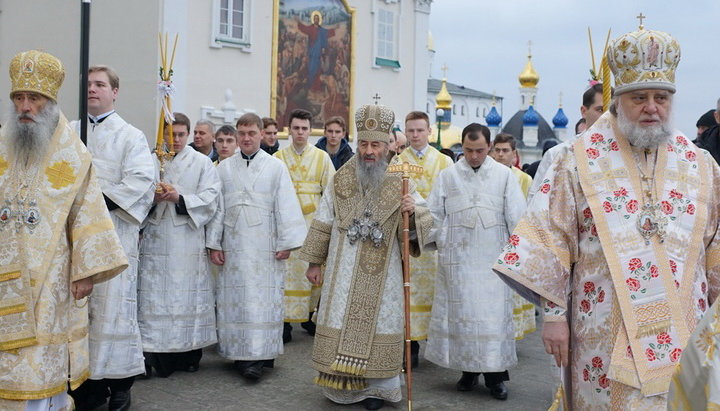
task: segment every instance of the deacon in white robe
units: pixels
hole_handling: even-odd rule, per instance
[[[89,304],[90,327],[89,332],[90,356],[90,379],[72,394],[79,406],[84,402],[88,408],[95,404],[103,404],[110,390],[110,409],[118,409],[130,403],[130,392],[135,376],[145,371],[140,331],[137,320],[137,278],[139,229],[152,205],[155,186],[155,166],[145,135],[120,117],[114,110],[114,103],[118,93],[119,77],[112,68],[105,66],[92,66],[89,71],[87,146],[93,157],[93,164],[116,231],[129,261],[129,268],[112,280],[97,286]],[[70,125],[80,135],[80,122],[76,121]]]
[[[217,301],[218,351],[224,358],[235,360],[243,376],[252,380],[260,379],[264,367],[272,365],[274,359],[283,352],[282,334],[283,330],[284,283],[290,251],[301,247],[307,233],[305,222],[288,170],[283,162],[260,149],[262,121],[256,114],[248,113],[239,118],[237,137],[242,151],[220,163],[217,168],[222,188],[219,210],[206,228],[207,246],[211,251],[212,262],[223,267],[217,278],[216,291]]]
[[[162,194],[156,194],[156,205],[149,215],[145,224],[140,249],[139,284],[139,320],[144,350],[150,363],[161,376],[167,376],[175,370],[196,371],[202,354],[201,348],[214,344],[217,340],[215,324],[215,309],[213,287],[205,244],[205,226],[213,217],[217,208],[220,184],[216,168],[208,157],[185,146],[190,125],[177,122],[188,118],[180,113],[175,113],[176,121],[173,125],[175,157],[165,162],[160,186],[166,191]],[[177,355],[157,355],[171,353]]]
[[[441,366],[464,371],[457,390],[470,391],[477,385],[479,373],[483,373],[486,384],[496,398],[508,397],[503,382],[509,379],[507,369],[517,364],[513,319],[513,292],[492,270],[492,266],[525,209],[524,197],[517,179],[512,170],[488,156],[490,132],[485,126],[471,124],[462,131],[464,158],[441,172],[428,199],[428,206],[433,216],[434,223],[430,238],[435,242],[439,251],[439,270],[435,285],[435,294],[425,355],[427,359]]]

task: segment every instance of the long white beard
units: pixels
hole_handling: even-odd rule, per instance
[[[49,100],[41,111],[35,116],[28,114],[18,114],[12,104],[8,118],[9,120],[6,125],[9,147],[13,152],[17,160],[23,164],[28,165],[36,162],[43,158],[56,127],[59,119],[59,110],[56,103]],[[34,122],[26,123],[19,122],[24,118],[30,118]]]
[[[372,163],[367,163],[363,161],[362,156],[358,153],[356,172],[357,179],[364,193],[366,193],[379,187],[382,183],[385,177],[388,164],[386,156],[382,156]]]
[[[668,112],[668,119],[664,122],[660,124],[652,126],[641,126],[634,122],[629,121],[626,116],[622,107],[618,105],[617,112],[617,123],[620,130],[627,138],[631,145],[643,149],[657,148],[662,143],[666,142],[671,135],[673,128],[672,122],[670,118],[670,112]]]

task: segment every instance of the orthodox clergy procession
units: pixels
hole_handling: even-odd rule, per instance
[[[720,3],[710,0],[628,8],[626,2],[611,0],[589,13],[583,2],[502,2],[498,3],[420,0],[353,0],[73,1],[0,2],[0,74],[0,168],[0,411],[255,410],[687,410],[720,409],[720,164],[720,90],[712,51],[720,35]]]

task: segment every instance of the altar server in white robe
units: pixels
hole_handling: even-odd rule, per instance
[[[241,151],[218,165],[217,169],[222,185],[222,192],[219,211],[207,227],[207,246],[211,251],[212,262],[223,267],[216,286],[218,326],[218,351],[222,357],[235,361],[243,376],[251,380],[257,380],[262,376],[264,367],[272,367],[275,358],[282,353],[284,279],[287,268],[286,261],[291,251],[301,247],[308,230],[287,168],[282,161],[260,149],[263,126],[261,117],[248,112],[237,121],[237,140]]]
[[[215,312],[213,285],[205,243],[205,226],[213,217],[217,209],[220,184],[216,168],[208,157],[186,146],[190,128],[190,120],[183,113],[174,113],[173,132],[175,157],[164,164],[164,172],[159,185],[163,191],[155,194],[155,208],[151,211],[145,224],[140,249],[139,288],[139,321],[146,360],[157,372],[159,376],[166,377],[176,370],[193,372],[198,370],[203,348],[216,343]]]
[[[513,302],[512,291],[491,269],[516,224],[523,214],[525,207],[524,197],[513,170],[487,156],[490,145],[490,130],[486,127],[473,122],[462,131],[463,158],[441,172],[427,201],[434,221],[431,237],[439,249],[439,272],[436,280],[434,301],[425,355],[427,359],[441,366],[464,371],[457,385],[458,391],[471,391],[478,385],[479,374],[483,373],[486,386],[494,398],[506,400],[507,389],[503,381],[509,380],[508,369],[517,364],[513,318]]]
[[[89,115],[87,143],[106,204],[115,228],[129,262],[128,268],[110,281],[97,285],[89,302],[89,315],[90,377],[84,384],[72,393],[78,407],[92,408],[104,404],[110,394],[109,410],[124,409],[130,405],[130,391],[136,375],[144,373],[143,351],[137,317],[137,277],[139,229],[152,205],[155,185],[155,165],[145,135],[120,117],[115,111],[114,103],[119,91],[119,77],[112,68],[105,66],[94,66],[89,69],[88,86],[88,111]],[[80,136],[80,121],[74,121],[71,126]]]

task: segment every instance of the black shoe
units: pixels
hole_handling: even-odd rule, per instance
[[[490,393],[493,398],[501,400],[506,400],[508,396],[508,392],[507,388],[503,382],[502,382],[487,388],[490,388]]]
[[[377,410],[383,407],[384,405],[384,400],[376,398],[367,398],[361,402],[363,403],[363,404],[366,410]]]
[[[316,328],[316,324],[312,321],[311,320],[301,323],[301,327],[306,330],[309,335],[311,336],[315,336]]]
[[[462,392],[471,391],[477,387],[479,383],[479,373],[469,372],[463,372],[462,376],[456,385],[457,390]]]
[[[108,411],[125,411],[129,409],[131,404],[131,395],[129,390],[125,391],[116,391],[111,394],[108,406]]]
[[[197,372],[199,369],[199,363],[195,364],[192,364],[188,365],[186,369],[184,371],[191,373]]]
[[[254,381],[258,381],[263,373],[263,369],[264,361],[247,361],[240,365],[242,369],[241,371],[241,375],[249,380]]]
[[[283,345],[292,341],[292,326],[290,323],[286,322],[284,323],[283,334]]]

